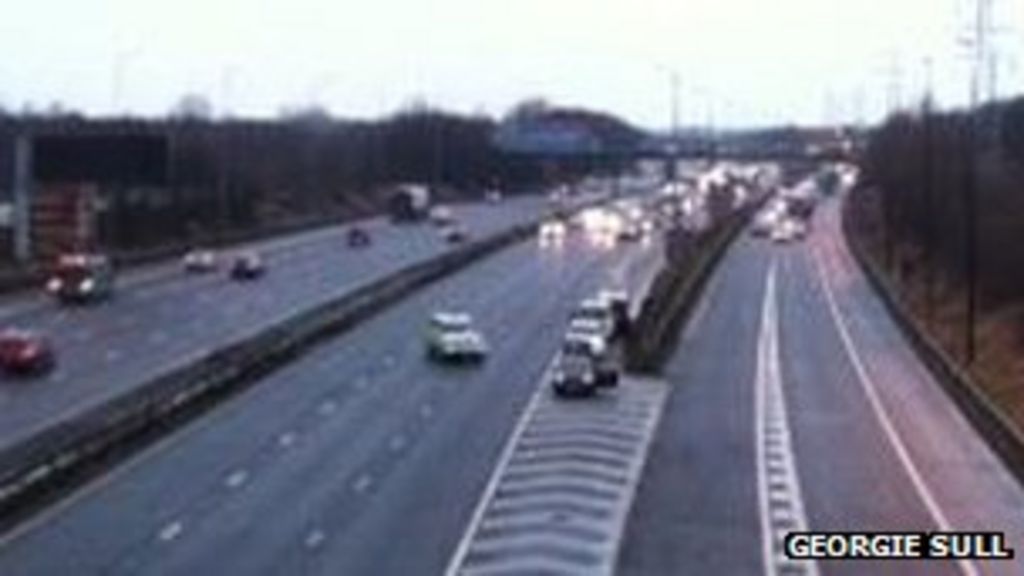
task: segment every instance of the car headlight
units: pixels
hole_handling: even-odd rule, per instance
[[[92,278],[87,278],[80,283],[80,289],[84,292],[92,292],[95,288],[95,282]]]
[[[62,281],[58,278],[51,278],[46,285],[46,289],[50,292],[56,292],[60,290],[62,286]]]

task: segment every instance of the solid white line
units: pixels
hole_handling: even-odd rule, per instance
[[[614,549],[609,566],[612,574],[618,565],[620,556],[622,552],[622,536],[625,529],[629,513],[638,491],[640,482],[649,457],[655,434],[658,429],[667,399],[668,391],[663,391],[642,435],[642,441],[638,444],[640,452],[639,458],[634,459],[633,465],[628,468],[626,492],[620,497],[618,510],[616,514],[617,518],[611,525],[617,527],[619,531],[619,538],[613,543]]]
[[[846,322],[840,311],[831,285],[827,278],[819,251],[814,251],[814,258],[820,281],[823,287],[829,309],[847,354],[851,361],[859,381],[884,432],[919,496],[941,531],[951,531],[951,524],[941,509],[912,459],[883,405],[861,357],[854,344]],[[973,563],[968,560],[959,560],[958,565],[962,573],[969,576],[977,576],[978,572]]]
[[[547,386],[539,386],[529,401],[519,418],[512,433],[507,439],[497,464],[475,508],[469,524],[458,544],[444,572],[445,576],[457,576],[471,545],[474,536],[479,529],[480,524],[495,493],[514,452],[517,443],[527,426],[535,407],[540,401],[543,395],[547,390]],[[545,370],[542,378],[546,379],[553,363]]]

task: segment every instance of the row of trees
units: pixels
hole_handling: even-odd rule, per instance
[[[858,210],[857,223],[880,241],[886,263],[904,282],[945,283],[955,287],[965,285],[972,256],[977,258],[975,265],[982,306],[998,306],[1024,297],[1024,252],[1015,249],[1024,242],[1024,98],[1011,102],[991,105],[976,112],[935,113],[926,105],[919,112],[894,115],[871,136],[863,160],[865,186],[854,208]]]
[[[489,117],[459,115],[419,106],[378,121],[345,121],[303,109],[276,121],[213,120],[199,110],[201,102],[181,104],[188,110],[164,122],[96,121],[78,118],[34,120],[38,133],[89,134],[143,133],[163,138],[167,144],[162,181],[146,187],[114,181],[99,182],[106,200],[100,223],[103,242],[118,249],[164,244],[170,239],[210,237],[239,230],[264,228],[309,219],[354,217],[382,210],[392,184],[403,182],[428,182],[446,200],[473,199],[494,187],[510,193],[577,176],[596,166],[579,159],[551,159],[509,153],[496,146],[493,139],[500,123]],[[610,131],[608,116],[576,110],[570,112],[576,121],[588,124],[604,142],[622,134]],[[0,119],[0,134],[16,134],[26,119]],[[559,119],[564,112],[554,108],[544,113]]]

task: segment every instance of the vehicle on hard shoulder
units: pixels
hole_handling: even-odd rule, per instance
[[[112,296],[114,285],[114,270],[109,258],[101,254],[72,253],[60,256],[51,276],[46,285],[46,291],[63,303],[84,303],[98,301]]]
[[[599,387],[595,366],[591,358],[585,354],[570,354],[560,353],[557,357],[552,369],[550,384],[554,393],[558,396],[565,397],[578,397],[595,395]]]
[[[563,338],[561,353],[571,355],[580,355],[588,357],[592,363],[595,376],[595,383],[601,387],[615,387],[619,382],[621,369],[613,348],[601,338],[577,333],[569,333]]]
[[[605,343],[598,337],[572,333],[567,334],[557,355],[550,374],[550,385],[557,396],[564,397],[582,397],[595,395],[601,388],[617,386],[619,379],[619,370]]]
[[[632,320],[630,314],[630,302],[628,293],[624,290],[618,290],[606,289],[598,293],[597,300],[605,304],[610,310],[614,323],[614,333],[616,337],[622,337],[628,334],[632,324]]]
[[[585,299],[571,313],[569,321],[569,332],[577,332],[601,337],[607,342],[611,342],[621,335],[624,322],[620,313],[628,314],[628,310],[616,312],[615,308],[621,308],[621,303],[617,304],[612,300],[601,295],[597,297]]]

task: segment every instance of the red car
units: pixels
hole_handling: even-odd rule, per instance
[[[16,374],[34,374],[44,372],[52,368],[55,363],[55,355],[49,342],[44,338],[34,333],[22,330],[8,329],[0,332],[0,369],[6,372]]]

